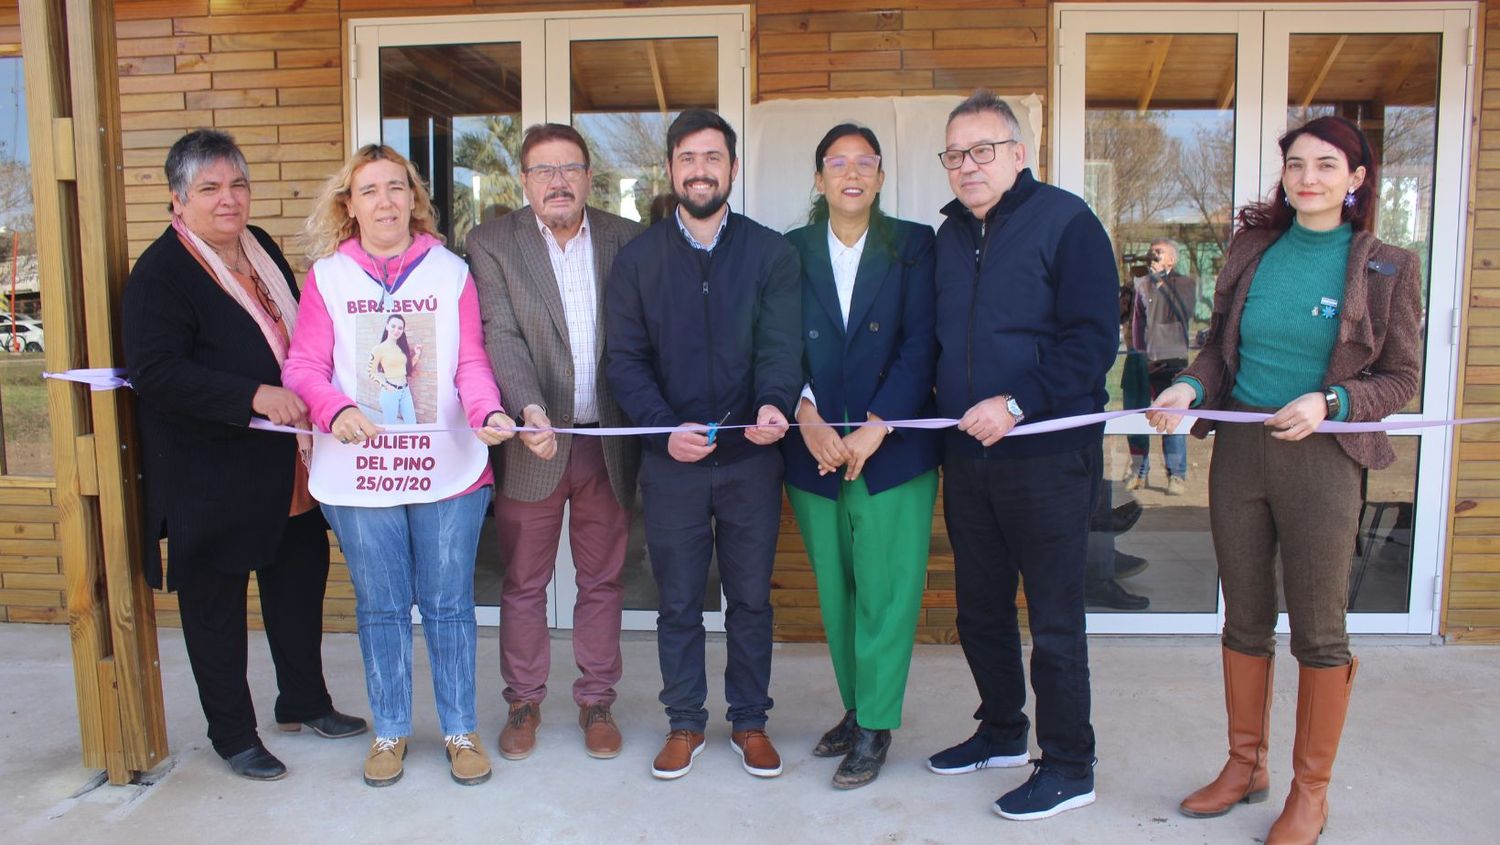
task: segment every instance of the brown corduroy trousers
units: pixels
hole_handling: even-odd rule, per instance
[[[1283,585],[1291,632],[1291,652],[1301,665],[1314,669],[1346,665],[1351,659],[1346,628],[1349,577],[1359,516],[1361,467],[1330,436],[1315,434],[1295,442],[1278,441],[1262,424],[1219,424],[1215,432],[1209,482],[1211,527],[1225,602],[1226,620],[1221,642],[1228,649],[1251,656],[1272,656],[1278,610],[1276,561],[1279,550]]]

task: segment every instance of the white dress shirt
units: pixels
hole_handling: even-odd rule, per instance
[[[599,418],[596,391],[598,324],[598,302],[590,225],[585,211],[579,231],[561,248],[552,232],[538,216],[537,223],[547,247],[563,305],[573,363],[574,407],[573,424],[597,422]]]
[[[847,246],[836,236],[830,223],[827,230],[828,247],[837,296],[845,329],[847,330],[857,272],[868,234],[868,229],[863,233],[853,246]],[[815,406],[817,404],[811,385],[805,385],[801,395]]]

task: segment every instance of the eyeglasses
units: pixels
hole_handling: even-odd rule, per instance
[[[827,176],[838,177],[843,176],[852,168],[862,176],[874,176],[880,169],[881,155],[864,154],[852,157],[846,156],[823,157],[823,171]]]
[[[1009,140],[984,142],[962,150],[950,149],[939,153],[938,157],[943,167],[948,170],[957,170],[962,166],[966,155],[977,165],[987,164],[995,160],[997,153],[997,147],[1018,142],[1015,138]]]
[[[280,323],[283,318],[283,314],[275,302],[273,295],[264,281],[252,266],[250,275],[255,286],[258,300],[275,322]]]
[[[522,171],[530,179],[541,184],[550,183],[558,173],[562,174],[567,181],[577,181],[588,169],[588,165],[581,163],[571,163],[562,165],[535,165]]]

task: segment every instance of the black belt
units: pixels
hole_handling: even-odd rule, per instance
[[[600,422],[590,422],[588,423],[575,423],[569,427],[576,429],[595,429],[600,427]]]

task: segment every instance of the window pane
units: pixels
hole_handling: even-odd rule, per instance
[[[1145,407],[1153,393],[1152,380],[1160,387],[1195,356],[1211,311],[1213,285],[1231,229],[1233,194],[1236,36],[1230,35],[1156,34],[1090,34],[1086,44],[1085,103],[1085,197],[1108,230],[1120,262],[1122,351],[1109,380],[1110,408]],[[1153,240],[1174,241],[1175,265],[1152,264]],[[1156,378],[1145,378],[1148,368]]]
[[[667,127],[683,109],[695,107],[718,108],[717,73],[717,38],[673,38],[573,42],[571,49],[573,123],[589,142],[594,158],[590,205],[642,222],[652,222],[653,201],[659,214],[668,204],[671,192],[664,164]]]
[[[380,51],[382,140],[411,159],[431,189],[441,228],[449,247],[462,254],[467,233],[478,224],[520,207],[524,202],[520,183],[519,150],[521,138],[521,46],[514,43],[384,47]]]
[[[1433,187],[1436,163],[1437,87],[1441,36],[1435,33],[1416,34],[1292,34],[1289,39],[1288,128],[1295,127],[1315,117],[1337,114],[1356,122],[1367,135],[1379,172],[1379,201],[1374,232],[1385,242],[1414,251],[1421,260],[1424,310],[1428,299],[1431,250]],[[1420,412],[1421,390],[1403,410]]]
[[[0,57],[0,345],[5,349],[0,355],[0,436],[4,442],[0,455],[0,474],[52,475],[53,467],[46,390],[41,377],[45,339],[36,256],[24,82],[21,57]]]
[[[589,205],[644,223],[654,222],[670,208],[671,189],[665,166],[667,128],[682,110],[694,107],[717,108],[720,100],[717,85],[718,39],[702,37],[618,40],[578,41],[571,43],[572,103],[573,124],[591,145],[593,178]],[[639,498],[632,519],[623,575],[626,610],[655,610],[658,596],[644,540],[643,518]],[[713,562],[703,605],[706,611],[721,610],[717,564]]]
[[[1105,468],[1103,493],[1090,535],[1088,568],[1090,587],[1089,613],[1120,610],[1097,598],[1101,581],[1113,578],[1121,589],[1150,600],[1150,606],[1137,612],[1174,613],[1214,613],[1218,605],[1217,567],[1209,525],[1207,482],[1212,439],[1205,441],[1181,434],[1186,452],[1185,483],[1178,493],[1168,489],[1162,458],[1163,436],[1139,436],[1149,450],[1150,471],[1142,486],[1129,490],[1139,464],[1141,443],[1130,444],[1137,436],[1111,435],[1105,437]]]

